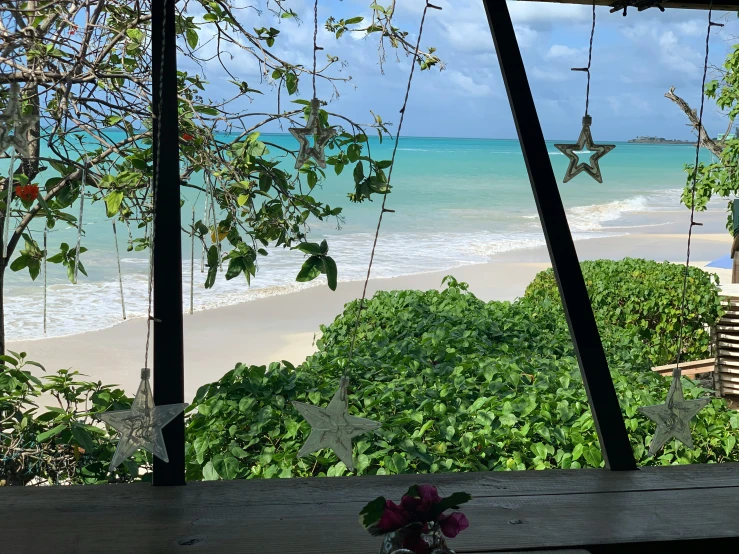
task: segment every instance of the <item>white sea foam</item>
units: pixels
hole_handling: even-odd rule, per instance
[[[40,281],[8,286],[6,300],[6,327],[9,340],[32,339],[69,335],[113,326],[122,321],[119,287],[115,273],[110,273],[110,254],[98,258],[92,250],[85,262],[89,269],[96,265],[107,269],[108,280],[81,280],[77,286],[58,280],[49,287],[47,333],[43,333],[43,295]],[[483,263],[499,253],[543,246],[544,240],[535,215],[518,217],[521,224],[512,227],[508,218],[505,233],[474,229],[469,232],[386,232],[380,235],[373,268],[373,279],[451,269],[459,266]],[[313,286],[325,286],[325,277],[310,283],[296,283],[294,279],[303,260],[302,254],[284,249],[270,249],[268,257],[260,257],[258,273],[250,288],[243,277],[227,281],[223,272],[219,273],[215,288],[204,290],[205,274],[201,273],[199,255],[195,261],[193,304],[196,311],[245,302],[269,296],[285,294]],[[580,240],[624,234],[623,230],[605,223],[617,221],[627,213],[659,209],[676,209],[680,190],[674,189],[601,204],[574,207],[567,211],[574,238]],[[328,237],[332,255],[338,263],[340,281],[362,280],[365,276],[373,239],[372,233],[347,233]],[[148,258],[127,256],[121,259],[127,318],[143,317],[146,313]],[[183,308],[189,310],[190,286],[190,261],[188,252],[183,263]],[[494,212],[481,219],[495,225]]]

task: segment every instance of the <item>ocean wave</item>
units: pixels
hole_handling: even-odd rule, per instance
[[[41,280],[6,283],[6,329],[9,340],[28,340],[69,335],[111,327],[123,321],[116,263],[111,263],[110,253],[91,251],[84,263],[100,272],[94,278],[73,286],[61,279],[51,280],[47,295],[47,333],[43,333],[43,290]],[[545,243],[535,215],[523,216],[532,223],[522,225],[520,217],[508,214],[505,224],[494,212],[480,221],[497,222],[506,232],[479,230],[447,232],[435,229],[430,232],[385,232],[379,236],[372,274],[375,279],[453,269],[461,266],[483,263],[504,252],[541,247]],[[324,276],[310,283],[298,283],[294,280],[304,258],[300,252],[271,247],[268,256],[259,258],[259,270],[250,288],[243,277],[227,281],[224,272],[219,272],[215,286],[209,290],[204,289],[205,273],[201,272],[200,251],[196,252],[194,266],[193,309],[198,311],[236,304],[325,285]],[[678,205],[680,188],[598,204],[579,206],[567,210],[574,239],[579,240],[622,235],[627,232],[607,223],[616,221],[628,213],[647,210],[674,209]],[[340,234],[328,236],[331,252],[338,265],[340,282],[361,280],[365,277],[374,237],[373,232]],[[121,259],[126,314],[129,319],[146,316],[148,294],[148,258],[129,255]],[[182,281],[184,311],[190,310],[190,252],[185,248]],[[517,219],[519,224],[511,225],[511,219]]]

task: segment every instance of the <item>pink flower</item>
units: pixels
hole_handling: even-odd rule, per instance
[[[401,500],[401,506],[415,515],[414,520],[422,522],[429,521],[432,519],[430,515],[432,508],[442,500],[437,491],[436,487],[428,485],[421,485],[416,487],[418,492],[419,498],[407,495],[403,496]]]
[[[454,512],[448,515],[442,515],[439,517],[440,527],[442,532],[446,537],[453,538],[457,536],[462,531],[469,527],[469,522],[465,515],[460,512]]]
[[[386,500],[385,508],[377,526],[382,532],[390,532],[395,531],[405,526],[411,522],[411,516],[403,507],[396,505],[392,500]]]

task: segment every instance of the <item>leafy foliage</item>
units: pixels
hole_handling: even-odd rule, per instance
[[[200,388],[188,414],[187,479],[258,478],[345,474],[346,468],[327,450],[299,460],[296,455],[310,428],[289,403],[292,399],[326,406],[345,367],[351,374],[350,413],[383,422],[383,427],[373,434],[359,437],[354,444],[358,474],[380,474],[597,467],[603,462],[564,315],[546,274],[540,275],[525,296],[515,302],[482,302],[467,291],[467,286],[448,276],[446,290],[378,292],[365,306],[353,360],[347,359],[358,302],[348,304],[343,314],[323,330],[317,352],[297,368],[284,361],[267,367],[239,364],[218,381]],[[636,459],[643,465],[739,461],[739,416],[717,398],[697,416],[693,423],[694,449],[671,441],[655,460],[646,455],[654,425],[638,413],[637,407],[663,401],[670,385],[664,378],[650,371],[650,357],[670,356],[669,341],[676,339],[676,328],[667,320],[653,317],[658,308],[637,307],[645,291],[624,289],[618,278],[619,270],[608,263],[584,265],[616,388]],[[670,295],[678,275],[663,264],[626,259],[623,273],[657,271],[655,279],[635,279],[653,296]],[[711,280],[692,274],[694,302],[689,318],[690,329],[699,330],[718,300]],[[694,398],[707,392],[685,378],[685,398]],[[699,356],[703,342],[695,341],[688,350]],[[620,319],[619,297],[629,313]],[[652,317],[645,326],[638,317]],[[615,300],[607,300],[609,286]]]
[[[29,366],[42,366],[26,359],[26,353],[13,353],[1,357],[0,374],[0,485],[53,484],[76,484],[147,479],[151,466],[151,456],[140,451],[118,468],[112,476],[107,471],[118,441],[95,419],[95,414],[109,410],[129,408],[131,403],[122,390],[100,383],[81,381],[79,372],[63,370],[40,379],[29,372]],[[56,405],[44,406],[40,411],[37,403],[51,400]]]
[[[634,334],[647,350],[647,355],[652,365],[662,365],[676,362],[685,267],[667,262],[661,263],[638,259],[627,258],[619,261],[603,260],[583,262],[581,265],[591,303],[597,316],[601,333]],[[717,276],[692,267],[688,271],[685,324],[681,360],[686,361],[709,357],[710,336],[707,328],[717,322],[720,316],[720,301],[716,292]],[[559,296],[552,269],[539,274],[526,290],[526,297],[540,301],[547,299],[557,303]]]
[[[687,180],[680,200],[689,208],[693,203],[693,182],[695,178],[695,208],[699,211],[704,211],[713,197],[717,196],[728,200],[728,209],[727,228],[733,235],[733,229],[731,212],[734,200],[739,192],[739,174],[737,170],[739,163],[739,138],[731,134],[715,143],[719,146],[713,150],[718,159],[709,163],[699,162],[697,168],[692,164],[686,164]],[[717,107],[727,116],[729,125],[727,131],[731,130],[739,110],[739,44],[736,44],[727,56],[720,80],[713,80],[707,83],[704,91],[707,97],[715,100]],[[723,148],[719,156],[717,151]]]
[[[13,271],[27,270],[35,280],[43,257],[66,266],[72,282],[74,249],[63,243],[58,251],[46,253],[39,249],[30,223],[42,217],[51,229],[60,221],[77,224],[73,204],[84,194],[90,203],[103,202],[107,217],[117,218],[135,229],[129,236],[129,250],[149,248],[152,219],[153,142],[151,112],[151,18],[124,0],[64,0],[48,3],[12,3],[0,13],[0,27],[7,31],[0,38],[0,73],[13,75],[20,88],[23,115],[39,115],[28,134],[30,152],[19,160],[10,183],[34,191],[33,197],[15,197],[6,211],[6,195],[0,196],[0,225],[7,212],[20,224],[10,235],[7,258]],[[277,121],[291,127],[310,114],[306,83],[317,80],[329,85],[338,98],[338,84],[352,80],[341,57],[328,53],[315,70],[283,57],[285,29],[294,30],[300,22],[286,0],[274,0],[255,12],[232,0],[195,0],[177,5],[175,28],[183,67],[197,67],[197,71],[180,70],[177,74],[180,160],[182,185],[213,201],[204,217],[189,229],[209,253],[205,288],[215,286],[216,267],[228,262],[227,280],[243,275],[248,283],[257,275],[258,257],[268,255],[267,246],[290,248],[307,243],[311,225],[315,220],[342,222],[342,209],[323,202],[318,194],[327,174],[311,159],[296,171],[292,165],[297,152],[266,140],[259,132],[264,125]],[[327,107],[318,113],[321,124],[338,130],[328,145],[326,161],[339,176],[346,166],[347,195],[357,203],[390,191],[385,172],[391,161],[372,158],[367,140],[368,131],[387,136],[387,125],[378,114],[368,123],[355,122]],[[384,60],[385,44],[406,54],[424,70],[443,65],[432,49],[420,52],[407,39],[408,33],[393,24],[394,6],[371,5],[369,21],[359,16],[339,20],[329,16],[325,25],[339,41],[344,32],[376,37]],[[299,280],[309,280],[324,272],[332,289],[337,285],[337,264],[324,252],[308,259]],[[233,76],[241,70],[236,52],[253,57],[265,79],[251,86]],[[224,91],[206,82],[208,70],[215,63],[232,78]],[[254,95],[268,93],[274,98],[273,114],[250,108]],[[0,111],[7,107],[10,89],[0,86]],[[21,237],[27,247],[14,257]],[[214,59],[209,44],[218,44],[218,54]],[[253,28],[253,14],[263,25]],[[292,21],[277,29],[284,18]],[[0,332],[0,352],[5,345]]]
[[[483,302],[468,292],[467,285],[447,276],[445,290],[380,292],[365,304],[353,359],[347,358],[359,302],[348,303],[343,314],[323,330],[317,352],[297,368],[286,362],[260,366],[238,364],[218,381],[201,387],[187,413],[187,479],[194,480],[340,475],[347,470],[329,450],[299,460],[297,453],[311,429],[289,402],[295,400],[326,406],[345,368],[351,373],[350,413],[383,422],[382,429],[355,439],[356,466],[359,474],[426,473],[600,467],[603,461],[563,312],[550,272],[542,272],[517,302]],[[670,382],[648,369],[674,355],[668,344],[676,339],[675,313],[665,313],[670,306],[648,304],[652,297],[669,298],[682,280],[681,267],[638,260],[582,264],[636,460],[643,465],[658,465],[739,461],[739,413],[729,410],[723,400],[715,399],[693,420],[694,449],[671,440],[656,459],[646,455],[654,424],[638,412],[639,406],[664,402]],[[39,381],[28,371],[25,353],[3,357],[0,369],[0,479],[9,484],[49,481],[56,483],[92,483],[108,481],[107,470],[116,442],[94,416],[99,411],[128,408],[130,400],[117,388],[79,380],[79,374],[64,369]],[[696,332],[717,313],[717,293],[711,278],[691,272],[689,334]],[[148,479],[150,455],[139,452],[116,471],[113,480]],[[689,379],[683,379],[684,395],[689,399],[709,393]],[[705,356],[703,340],[685,342],[689,356]],[[57,401],[40,414],[35,404],[45,393]]]

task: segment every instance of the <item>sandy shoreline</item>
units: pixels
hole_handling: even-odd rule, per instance
[[[199,386],[218,379],[238,362],[260,365],[284,359],[297,364],[315,350],[313,342],[320,325],[330,323],[342,310],[345,304],[361,296],[363,282],[340,282],[336,292],[322,286],[194,313],[184,317],[186,376],[186,400],[191,400]],[[10,350],[27,352],[29,358],[45,365],[51,371],[63,368],[76,369],[91,379],[120,385],[131,394],[135,391],[144,357],[145,319],[134,319],[109,328],[65,337],[9,343]],[[416,289],[427,290],[441,287],[441,279],[451,273],[459,280],[469,283],[471,292],[483,300],[512,300],[524,293],[526,287],[536,274],[550,265],[547,248],[541,247],[509,252],[495,256],[490,262],[441,271],[369,281],[368,296],[380,290]],[[662,261],[684,262],[686,247],[684,223],[667,222],[652,232],[645,228],[634,234],[577,241],[576,246],[580,260],[606,258],[640,257]],[[723,228],[724,214],[701,214],[706,224],[695,233],[692,248],[693,265],[699,266],[728,253],[731,240]],[[717,270],[722,282],[729,282],[729,270]]]

